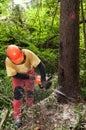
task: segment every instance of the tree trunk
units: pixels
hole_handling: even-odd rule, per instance
[[[67,94],[67,96],[74,97],[75,97],[79,96],[80,92],[79,79],[79,0],[61,0],[61,10],[60,27],[60,51],[59,62],[58,79],[59,85],[63,88],[61,88],[63,92]]]

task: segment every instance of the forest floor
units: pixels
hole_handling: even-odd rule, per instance
[[[59,97],[62,97],[57,94],[56,95],[55,91],[52,92],[51,90],[47,91],[40,90],[40,94],[38,90],[36,94],[36,99],[35,103],[32,107],[26,108],[26,105],[23,105],[22,112],[22,124],[21,128],[15,128],[14,123],[13,114],[13,110],[11,109],[6,109],[8,113],[7,115],[7,119],[6,117],[2,118],[4,119],[2,123],[3,123],[3,129],[1,130],[86,130],[86,102],[82,100],[81,100],[78,102],[77,102],[74,100],[73,99],[69,100],[67,98],[63,97],[64,101],[65,100],[67,101],[64,103],[60,102]],[[3,115],[4,112],[1,111]],[[45,98],[44,99],[44,95],[45,93]],[[49,92],[49,95],[47,95],[48,94]],[[47,96],[46,98],[46,94]],[[11,105],[12,107],[12,104]]]
[[[58,102],[56,97],[54,93],[51,94],[51,95],[38,103],[33,105],[32,107],[27,109],[26,111],[24,108],[23,115],[26,115],[26,119],[23,120],[23,124],[21,128],[17,129],[20,130],[86,130],[86,104],[84,102],[75,104],[77,103],[69,102],[69,100],[67,104],[62,104]]]

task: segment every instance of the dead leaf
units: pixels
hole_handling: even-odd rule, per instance
[[[55,129],[57,126],[57,124],[54,124]]]
[[[85,130],[86,129],[86,125],[84,125]]]
[[[41,130],[40,127],[36,127],[36,128],[33,129],[35,130]]]
[[[35,121],[37,122],[35,123],[40,124],[40,121],[38,120]]]

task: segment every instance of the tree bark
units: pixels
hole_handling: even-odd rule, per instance
[[[62,87],[61,90],[69,96],[72,97],[76,97],[80,94],[79,77],[79,0],[61,0],[61,4],[60,15],[61,13],[60,22],[60,50],[59,54],[60,54],[59,58],[59,62],[58,77],[58,82],[61,87]]]

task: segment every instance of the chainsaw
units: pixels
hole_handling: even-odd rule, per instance
[[[44,88],[42,87],[41,76],[39,75],[38,74],[35,78],[34,83],[38,85],[39,85],[40,88]],[[51,88],[54,93],[59,94],[66,98],[66,99],[70,100],[70,98],[64,93],[57,89],[55,89]],[[53,78],[52,77],[53,76],[48,77],[47,81],[49,81]],[[49,89],[51,86],[50,84]]]

